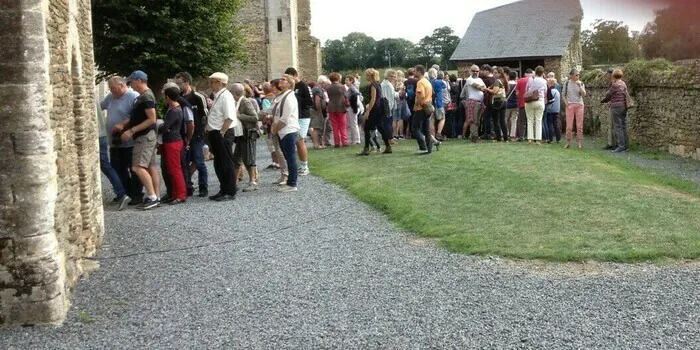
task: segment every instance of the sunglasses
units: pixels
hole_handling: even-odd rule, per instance
[[[474,73],[478,73],[481,71],[477,70],[473,70],[470,72]]]

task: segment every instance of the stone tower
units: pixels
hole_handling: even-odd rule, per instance
[[[303,79],[314,79],[321,74],[321,53],[319,40],[311,36],[310,28],[311,20],[311,13],[310,0],[246,0],[236,22],[246,40],[249,59],[248,64],[236,65],[230,75],[233,81],[240,81],[244,79],[261,80],[270,80],[280,76],[288,66],[296,67]]]
[[[0,97],[4,104],[0,111],[0,182],[0,327],[15,324],[52,324],[61,322],[68,312],[70,291],[86,267],[85,258],[93,255],[103,236],[103,221],[97,126],[95,115],[94,88],[94,71],[90,0],[22,0],[18,1],[3,1],[0,9],[1,27],[5,40],[0,41],[0,71],[4,72],[0,87]]]

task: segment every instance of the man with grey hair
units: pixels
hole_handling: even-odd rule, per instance
[[[236,139],[233,157],[235,168],[235,173],[238,174],[241,166],[245,166],[249,176],[250,181],[243,191],[248,192],[257,190],[258,186],[257,180],[256,155],[257,139],[259,135],[257,132],[258,115],[251,100],[245,97],[245,89],[242,84],[237,83],[232,86],[233,96],[237,106],[237,117],[243,128],[243,136]]]
[[[465,120],[462,132],[462,136],[466,134],[469,129],[472,142],[475,143],[479,142],[479,125],[484,96],[484,91],[486,87],[483,81],[479,76],[480,70],[477,65],[472,65],[470,68],[470,75],[466,82],[465,88],[461,91],[460,100],[462,101],[466,101],[465,114]]]
[[[132,164],[133,141],[122,142],[120,132],[114,132],[114,127],[118,124],[128,119],[134,106],[135,101],[139,94],[127,87],[125,79],[118,76],[114,76],[108,79],[108,86],[110,93],[100,101],[100,109],[107,111],[107,119],[105,127],[109,146],[109,158],[111,166],[116,172],[125,193],[114,193],[118,196],[116,199],[120,210],[124,208],[125,204],[134,205],[141,203],[143,195],[141,183],[136,174],[132,172],[131,168]]]

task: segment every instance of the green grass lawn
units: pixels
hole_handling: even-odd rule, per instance
[[[700,255],[700,190],[693,184],[672,178],[659,176],[617,157],[594,150],[563,149],[560,145],[530,146],[518,143],[502,144],[484,143],[476,145],[460,141],[445,142],[441,151],[428,155],[415,155],[416,145],[415,140],[405,140],[395,147],[393,155],[355,156],[359,148],[312,151],[310,158],[311,170],[325,179],[343,187],[357,197],[385,213],[398,227],[417,233],[420,237],[437,238],[449,250],[471,254],[492,254],[514,258],[565,261],[597,260],[626,262],[645,261],[664,261],[670,259],[697,259]]]

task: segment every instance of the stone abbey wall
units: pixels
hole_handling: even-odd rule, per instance
[[[53,324],[62,322],[68,312],[70,291],[84,271],[86,257],[93,255],[101,242],[104,230],[103,221],[97,127],[94,112],[94,65],[92,43],[90,0],[16,0],[3,2],[0,12],[6,39],[0,42],[0,66],[6,74],[0,85],[0,98],[7,103],[0,111],[0,152],[5,155],[0,158],[0,326],[19,324]]]
[[[630,142],[665,151],[673,154],[700,160],[700,104],[700,73],[696,78],[696,83],[686,85],[681,87],[677,82],[666,82],[662,81],[630,87],[631,95],[637,107],[629,110],[628,115],[628,123]],[[610,125],[610,113],[607,104],[600,103],[608,89],[604,83],[586,85],[588,94],[585,99],[586,106],[585,119],[599,120],[600,135],[606,135]]]

